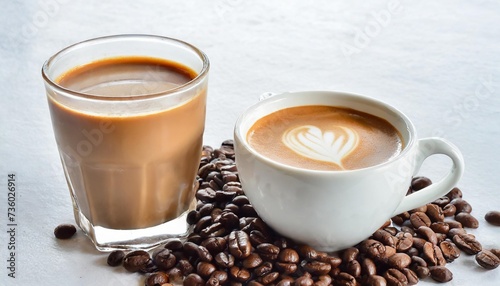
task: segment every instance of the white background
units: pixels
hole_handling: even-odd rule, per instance
[[[13,0],[2,3],[0,13],[0,285],[142,285],[142,277],[105,266],[107,255],[97,252],[81,232],[71,241],[58,241],[52,235],[54,227],[61,223],[74,223],[69,196],[56,149],[40,71],[43,62],[53,54],[66,46],[86,39],[111,34],[136,33],[157,34],[182,39],[195,45],[208,54],[211,63],[205,144],[217,146],[225,139],[232,138],[232,127],[238,115],[257,100],[259,95],[267,91],[334,90],[354,92],[384,100],[400,109],[414,121],[420,137],[442,136],[455,143],[465,156],[466,171],[459,185],[480,223],[480,229],[471,230],[485,248],[500,247],[500,228],[486,224],[483,215],[489,210],[500,210],[499,142],[500,137],[500,1],[416,1],[402,0],[360,1],[253,1],[231,0],[199,1],[79,1],[59,0],[29,1]],[[472,258],[464,255],[449,266],[455,277],[448,285],[500,285],[500,269],[484,272]],[[16,221],[16,279],[7,277],[7,174],[15,171],[17,180]],[[438,157],[427,161],[421,173],[437,179],[449,165],[449,161]],[[418,285],[433,285],[431,279]]]

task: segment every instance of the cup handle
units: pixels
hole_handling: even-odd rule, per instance
[[[455,145],[444,139],[440,138],[424,138],[417,141],[417,155],[414,172],[413,176],[418,172],[425,159],[430,156],[436,154],[443,154],[452,159],[453,166],[447,175],[442,179],[440,181],[404,197],[404,198],[393,214],[394,216],[404,212],[421,206],[433,201],[449,192],[458,182],[462,175],[464,170],[464,162],[462,154]]]

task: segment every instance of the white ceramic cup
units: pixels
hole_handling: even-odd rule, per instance
[[[426,204],[446,194],[456,185],[463,173],[464,167],[463,158],[459,150],[452,144],[441,138],[417,139],[415,127],[403,113],[388,104],[368,97],[341,92],[325,91],[304,91],[275,95],[261,101],[246,110],[237,120],[234,131],[236,162],[243,189],[259,215],[264,221],[279,233],[296,241],[308,244],[320,251],[337,251],[354,245],[367,238],[393,216]],[[401,153],[388,161],[371,167],[342,171],[320,171],[294,167],[274,161],[256,152],[249,144],[246,139],[248,131],[257,120],[276,111],[286,108],[307,105],[322,105],[346,107],[384,118],[399,130],[405,143]],[[433,154],[443,154],[452,159],[452,166],[448,174],[439,181],[413,194],[406,196],[412,178],[418,171],[425,159]]]

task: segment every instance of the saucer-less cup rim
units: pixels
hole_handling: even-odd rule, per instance
[[[46,84],[47,84],[56,91],[65,93],[69,97],[73,97],[95,101],[134,101],[158,98],[171,95],[176,93],[180,93],[191,88],[206,77],[210,66],[208,56],[196,47],[184,41],[177,39],[158,35],[138,34],[123,34],[117,35],[104,36],[83,41],[73,44],[63,49],[52,56],[45,62],[42,68],[42,76]],[[123,41],[138,42],[136,41],[149,42],[171,42],[195,53],[202,61],[202,66],[196,77],[186,83],[164,91],[153,93],[148,93],[140,95],[122,96],[111,96],[97,95],[76,91],[59,85],[56,81],[63,73],[68,72],[65,69],[60,72],[53,75],[51,69],[56,65],[59,60],[64,60],[65,57],[80,49],[86,49],[89,47],[114,42],[125,42]],[[82,64],[87,64],[95,60],[81,60]],[[123,56],[130,55],[124,52]]]
[[[416,129],[412,123],[406,115],[396,108],[384,102],[370,97],[352,93],[336,91],[299,91],[297,92],[287,92],[272,96],[253,105],[245,110],[236,121],[234,133],[240,139],[241,145],[254,156],[272,166],[278,168],[294,173],[300,172],[301,173],[329,176],[337,174],[341,174],[346,175],[364,172],[368,172],[373,169],[380,168],[393,162],[405,156],[412,148],[416,141]],[[251,127],[261,118],[280,110],[293,107],[321,105],[328,106],[343,107],[361,111],[369,114],[376,115],[372,113],[358,109],[352,102],[358,102],[362,101],[370,103],[386,112],[390,113],[403,120],[406,130],[396,127],[403,137],[403,144],[401,152],[397,155],[384,162],[367,167],[347,170],[317,170],[297,167],[284,164],[262,155],[253,148],[247,141],[247,134]],[[347,98],[351,104],[340,105],[336,104],[310,103],[307,97],[300,101],[300,97],[306,97],[312,94],[320,96],[331,97],[335,96]],[[288,104],[281,108],[271,108],[267,109],[269,105],[282,101],[292,100],[291,97],[297,98],[296,102],[292,104]],[[395,123],[383,118],[393,125]]]

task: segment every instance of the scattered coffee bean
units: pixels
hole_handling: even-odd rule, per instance
[[[483,250],[476,254],[475,259],[477,263],[481,266],[486,269],[493,269],[497,268],[500,264],[500,258],[490,251],[488,250]]]
[[[131,272],[137,272],[147,267],[147,266],[151,259],[149,253],[145,251],[141,250],[137,250],[129,253],[124,257],[123,261],[123,265],[125,269]]]
[[[464,227],[473,228],[475,228],[474,229],[479,227],[479,223],[477,219],[469,213],[465,212],[461,212],[455,215],[455,220],[461,223]]]
[[[311,286],[364,285],[372,286],[385,285],[416,285],[419,280],[431,276],[435,281],[444,282],[452,279],[452,274],[445,266],[446,262],[451,262],[459,258],[461,251],[470,254],[476,254],[476,262],[484,268],[492,269],[498,264],[500,249],[483,250],[479,242],[462,227],[475,227],[475,218],[471,215],[472,207],[463,199],[461,190],[457,188],[431,203],[392,217],[392,224],[389,220],[368,238],[357,245],[339,252],[339,257],[318,251],[307,245],[297,244],[275,232],[261,220],[243,191],[236,168],[232,141],[226,141],[221,148],[215,150],[208,146],[203,147],[197,180],[198,185],[196,209],[188,213],[187,222],[193,227],[185,242],[178,239],[171,239],[165,242],[164,247],[154,251],[151,258],[146,251],[133,251],[126,255],[123,251],[108,255],[108,265],[122,265],[129,271],[149,274],[145,281],[146,285],[170,285],[174,284],[218,286],[307,285]],[[413,178],[409,193],[417,192],[433,183],[427,177]],[[484,219],[496,221],[494,216]]]
[[[411,185],[411,189],[415,191],[418,191],[432,184],[432,182],[429,178],[425,177],[416,177],[412,179]]]
[[[500,211],[488,211],[485,216],[485,220],[489,223],[496,226],[500,226]]]
[[[71,224],[59,224],[54,230],[54,236],[58,239],[68,239],[72,237],[76,232],[77,230],[75,226]]]
[[[431,278],[438,282],[442,283],[451,281],[453,279],[453,275],[451,271],[444,266],[433,266],[429,268]]]
[[[108,265],[113,267],[121,265],[123,260],[125,256],[125,252],[121,250],[116,250],[114,251],[113,251],[108,255],[107,262]]]
[[[204,286],[205,284],[205,282],[201,276],[197,274],[193,273],[192,273],[188,275],[187,275],[183,282],[183,285],[186,286]]]
[[[169,277],[166,273],[162,272],[155,272],[157,273],[150,274],[147,278],[145,282],[145,285],[148,286],[152,286],[163,285],[169,282]]]
[[[491,252],[497,256],[499,259],[500,257],[500,249],[490,249],[490,253]]]
[[[482,250],[482,245],[477,241],[473,235],[469,234],[458,234],[454,236],[453,237],[453,241],[456,245],[459,248],[466,253],[470,255],[472,255],[476,254]]]

